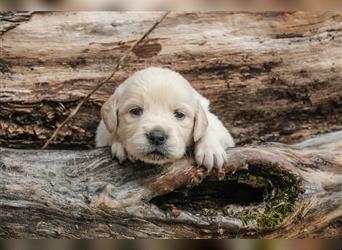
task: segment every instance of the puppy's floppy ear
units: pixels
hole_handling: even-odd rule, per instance
[[[204,135],[208,127],[208,119],[207,114],[206,114],[204,105],[209,105],[205,103],[207,102],[207,100],[203,98],[205,100],[200,100],[198,101],[197,108],[195,116],[194,132],[193,133],[194,142],[196,142],[200,140]]]
[[[116,94],[113,94],[103,105],[101,109],[101,117],[107,129],[110,133],[114,133],[116,131],[118,123],[118,119],[117,115],[118,109]]]

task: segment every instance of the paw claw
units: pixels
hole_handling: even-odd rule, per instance
[[[207,171],[210,172],[214,169],[216,170],[218,178],[224,178],[224,175],[225,176],[223,167],[227,160],[226,152],[225,151],[222,145],[218,143],[208,143],[201,141],[196,145],[195,152],[195,157],[197,164],[206,167]]]

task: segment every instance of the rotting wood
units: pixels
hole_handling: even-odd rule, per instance
[[[199,92],[211,100],[212,109],[230,130],[239,145],[259,141],[275,141],[290,143],[324,133],[342,129],[341,117],[342,111],[342,55],[341,51],[342,37],[342,15],[338,12],[290,12],[262,13],[221,12],[195,13],[173,12],[128,59],[129,63],[107,84],[92,96],[90,100],[61,132],[50,148],[91,148],[99,116],[100,106],[112,93],[117,85],[134,71],[151,65],[169,67],[183,74]],[[162,12],[138,13],[104,12],[100,13],[78,12],[58,13],[34,13],[28,20],[1,35],[0,81],[0,145],[7,147],[28,148],[41,147],[52,134],[56,128],[98,82],[108,76],[117,60],[152,24]]]
[[[342,131],[328,134],[293,145],[272,143],[228,149],[229,164],[225,168],[226,177],[220,181],[213,176],[208,176],[188,158],[167,166],[156,166],[127,162],[121,165],[111,159],[109,148],[80,151],[52,150],[21,150],[0,148],[0,238],[177,238],[225,238],[229,237],[304,238],[310,237],[329,238],[342,238]],[[239,198],[234,192],[240,192]]]

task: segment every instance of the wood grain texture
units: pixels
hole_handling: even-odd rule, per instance
[[[21,24],[21,23],[29,20],[31,16],[31,14],[33,13],[24,11],[20,12],[5,11],[7,12],[0,11],[0,35],[1,35],[10,30]]]
[[[111,159],[110,150],[106,148],[79,151],[53,150],[24,150],[0,148],[0,238],[232,238],[260,237],[273,238],[306,238],[310,237],[329,238],[342,238],[342,202],[342,131],[321,136],[295,145],[272,143],[254,146],[232,148],[228,150],[229,163],[225,167],[226,177],[217,180],[214,174],[210,176],[195,166],[189,157],[170,165],[156,166],[127,162],[122,165]],[[223,185],[232,195],[240,190],[232,189],[236,185],[252,185],[253,179],[262,177],[263,172],[266,182],[271,184],[268,197],[263,200],[249,204],[243,204],[245,196],[233,204],[217,204],[209,212],[207,195],[214,196],[221,195],[223,200],[227,198],[218,189],[210,189],[208,185]],[[281,192],[282,178],[292,180],[290,188],[293,192],[293,206],[275,227],[264,227],[252,218],[241,218],[241,211],[257,211],[261,217]],[[191,199],[192,204],[202,205],[202,211],[194,211],[188,203],[186,207],[181,207],[182,201]],[[230,214],[220,214],[221,208],[229,206]],[[249,179],[231,180],[233,175],[249,177]],[[285,199],[274,208],[283,207]],[[172,203],[171,209],[164,209]]]
[[[79,113],[60,133],[52,148],[92,148],[95,130],[99,119],[99,110],[101,105],[122,81],[135,71],[150,66],[168,67],[182,73],[199,92],[210,99],[213,112],[217,114],[231,131],[239,145],[257,141],[276,141],[288,143],[312,137],[325,132],[341,130],[342,98],[342,14],[337,12],[265,12],[257,13],[235,12],[212,12],[196,13],[172,12],[139,48],[135,49],[115,78],[94,94],[89,102],[81,109]],[[161,12],[133,12],[129,13],[115,12],[70,12],[66,13],[33,13],[30,19],[1,34],[0,82],[0,145],[8,147],[28,148],[41,147],[60,123],[86,94],[100,81],[110,74],[115,63],[129,46],[145,32],[161,14]]]

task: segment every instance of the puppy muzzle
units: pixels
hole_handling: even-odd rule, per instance
[[[170,155],[169,155],[170,153],[166,145],[165,144],[157,145],[152,145],[149,143],[141,152],[144,158],[147,158],[153,161],[159,162],[157,161],[163,161],[169,159]]]

